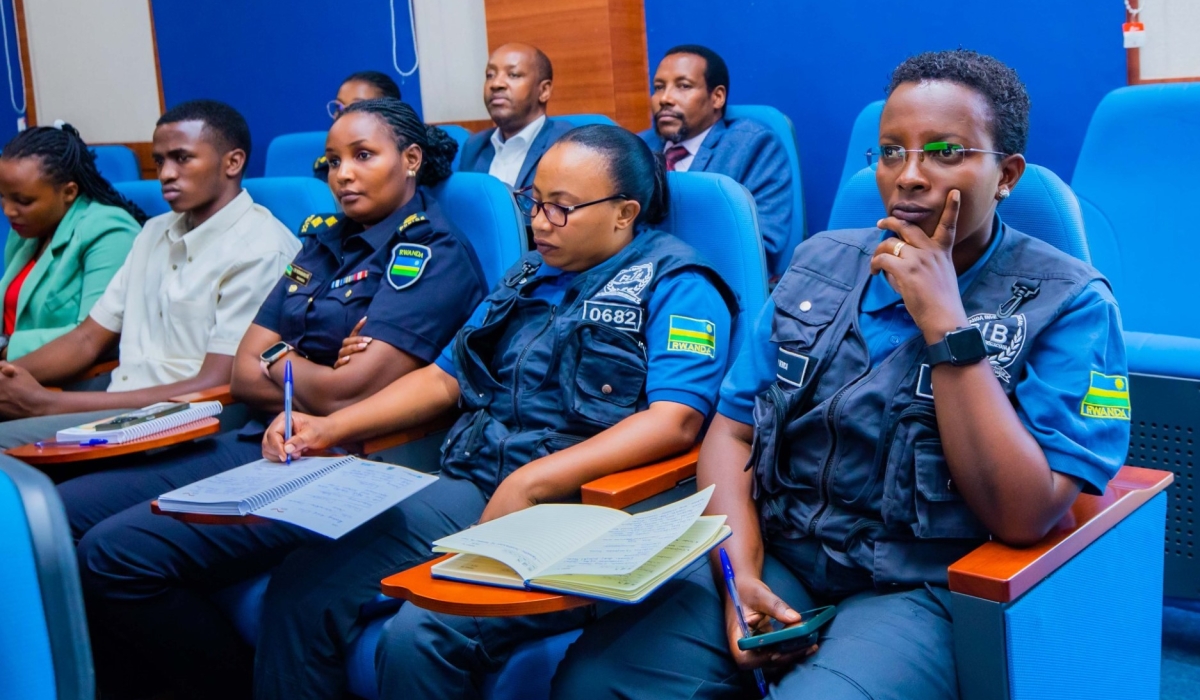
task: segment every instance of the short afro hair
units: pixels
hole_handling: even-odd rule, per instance
[[[992,112],[991,132],[996,149],[1010,155],[1024,153],[1027,143],[1029,127],[1030,98],[1024,84],[1013,69],[994,57],[963,49],[924,53],[908,58],[893,71],[886,93],[890,96],[900,84],[933,81],[948,81],[974,89],[986,99]]]
[[[244,150],[248,161],[251,151],[251,139],[250,130],[244,117],[235,109],[229,105],[215,100],[200,99],[185,102],[171,108],[157,120],[156,126],[189,121],[199,121],[205,124],[205,130],[215,137],[214,144],[224,152],[236,149]]]
[[[553,68],[552,63],[548,56],[540,49],[536,47],[532,47],[534,50],[534,63],[539,76],[539,81],[549,80],[553,81]]]

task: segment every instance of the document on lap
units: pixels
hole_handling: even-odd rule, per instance
[[[160,511],[217,515],[252,515],[293,524],[334,539],[341,537],[435,481],[436,477],[399,466],[347,457],[304,457],[287,465],[260,460],[207,478],[159,496],[158,503]]]

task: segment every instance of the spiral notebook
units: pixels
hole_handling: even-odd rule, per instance
[[[74,427],[58,431],[55,439],[61,443],[75,443],[91,441],[102,441],[108,444],[119,444],[161,433],[200,419],[218,415],[222,410],[222,403],[215,401],[194,403],[161,402],[144,408]]]

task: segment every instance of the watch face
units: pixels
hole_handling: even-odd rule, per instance
[[[282,341],[273,345],[263,352],[260,357],[263,361],[272,362],[286,352],[290,347],[289,345]]]
[[[951,363],[957,365],[974,363],[986,357],[986,349],[980,330],[974,326],[948,333],[945,338],[951,357]]]

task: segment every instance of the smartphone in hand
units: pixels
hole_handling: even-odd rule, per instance
[[[837,612],[835,606],[825,606],[801,613],[801,621],[785,626],[772,619],[773,631],[738,639],[738,648],[744,651],[759,649],[768,649],[772,652],[786,653],[810,647],[818,641],[820,628],[832,621]]]

